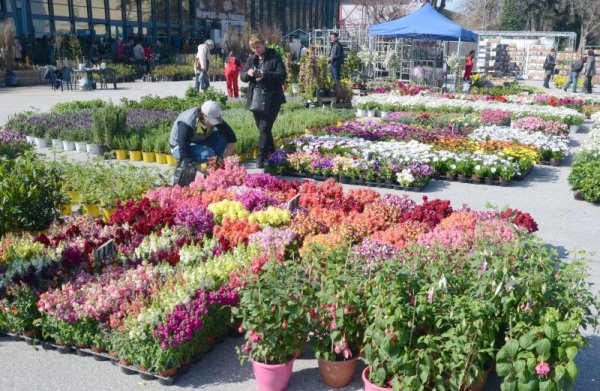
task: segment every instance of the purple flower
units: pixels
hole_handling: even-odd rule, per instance
[[[236,200],[241,202],[245,209],[252,212],[260,210],[266,210],[270,206],[279,204],[278,200],[270,196],[261,190],[253,189],[249,191],[240,195],[236,196]]]
[[[296,237],[296,232],[289,228],[281,228],[266,227],[264,230],[250,235],[249,240],[250,243],[256,243],[261,245],[266,250],[273,249],[277,250],[284,249],[294,241]]]
[[[176,218],[176,222],[185,226],[189,229],[198,234],[199,238],[209,234],[213,231],[214,223],[214,217],[212,213],[206,209],[195,206],[184,205],[177,210]]]

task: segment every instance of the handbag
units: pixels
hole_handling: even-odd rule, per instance
[[[178,185],[183,187],[187,186],[195,180],[196,174],[196,166],[192,163],[186,163],[182,160],[180,160],[177,165],[173,177],[173,186]]]
[[[269,113],[273,96],[273,91],[269,91],[264,89],[258,88],[253,88],[251,104],[249,109],[254,113],[261,114],[265,114]]]

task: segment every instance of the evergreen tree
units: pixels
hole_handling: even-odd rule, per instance
[[[522,30],[525,26],[525,16],[521,0],[505,0],[501,11],[500,20],[500,30],[517,31]]]

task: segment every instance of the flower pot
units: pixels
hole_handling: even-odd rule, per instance
[[[74,142],[72,141],[63,140],[62,145],[63,143],[63,149],[66,151],[75,151],[76,147]]]
[[[88,143],[87,145],[86,143],[86,149],[87,153],[94,155],[100,155],[103,153],[104,149],[103,145],[97,144],[92,144]]]
[[[364,390],[367,391],[387,391],[392,389],[393,388],[381,387],[376,385],[372,383],[368,380],[369,368],[370,367],[366,367],[363,371],[362,373],[362,377],[364,384]]]
[[[143,157],[143,161],[146,163],[154,163],[156,160],[155,156],[156,157],[154,152],[142,152]]]
[[[467,180],[466,176],[462,175],[458,175],[458,181],[462,183],[466,183],[467,181]]]
[[[32,330],[26,330],[28,331],[23,331],[22,335],[27,338],[33,338],[34,334],[34,331]]]
[[[498,181],[500,186],[508,186],[509,180],[501,178]]]
[[[482,178],[477,176],[472,176],[471,179],[472,183],[480,183],[482,182]]]
[[[49,139],[36,137],[35,140],[35,145],[40,148],[46,148],[50,145],[50,141]]]
[[[26,136],[26,141],[28,144],[35,145],[35,137],[31,136]]]
[[[119,359],[119,364],[123,366],[130,366],[131,363],[126,359],[122,358]]]
[[[387,118],[388,117],[390,113],[386,111],[382,111],[381,110],[380,115],[382,119],[384,118]]]
[[[86,214],[92,217],[97,218],[99,217],[99,206],[97,205],[83,205],[83,208]]]
[[[174,377],[177,373],[177,368],[170,368],[165,370],[159,371],[159,375],[162,377]]]
[[[129,156],[131,161],[141,161],[142,159],[142,152],[140,151],[129,151]]]
[[[293,366],[295,359],[292,359],[288,364],[281,364],[271,365],[260,363],[256,361],[252,361],[254,373],[258,384],[258,388],[262,391],[281,391],[286,389],[289,383],[292,373]]]
[[[377,117],[377,110],[368,110],[367,112],[367,116],[371,118]]]
[[[494,183],[494,179],[490,177],[486,177],[485,179],[485,183],[489,185],[492,185]]]
[[[87,152],[87,143],[85,142],[75,142],[75,148],[77,152],[79,152],[83,153]]]
[[[72,212],[72,205],[70,204],[64,204],[66,205],[62,205],[61,208],[60,215],[63,216],[67,216],[71,214]]]
[[[167,164],[167,154],[161,153],[156,153],[156,162],[160,164]]]
[[[366,116],[367,115],[367,111],[364,109],[357,109],[356,116],[357,118],[361,118]]]
[[[580,125],[570,125],[570,132],[573,133],[577,133],[579,131],[580,127]]]
[[[105,222],[108,222],[112,216],[114,214],[115,210],[114,208],[102,208],[102,212],[103,216]]]
[[[70,191],[69,190],[68,195],[72,201],[73,204],[77,204],[80,202],[80,198],[79,194],[75,192]]]
[[[63,141],[59,139],[52,139],[52,147],[56,149],[61,150],[63,149]]]
[[[126,160],[127,158],[127,151],[125,150],[116,150],[115,152],[117,161],[118,160]]]
[[[167,164],[171,165],[173,166],[177,164],[177,160],[175,159],[173,155],[169,154],[166,155],[167,160]]]
[[[339,388],[345,386],[351,382],[356,368],[358,355],[353,358],[345,361],[331,361],[320,358],[318,360],[319,370],[323,381],[328,387]]]
[[[583,197],[581,191],[577,191],[575,192],[574,193],[574,198],[577,200],[583,200]]]

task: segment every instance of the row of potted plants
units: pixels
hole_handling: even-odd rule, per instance
[[[575,156],[574,159],[571,172],[568,179],[570,185],[575,194],[575,198],[582,199],[594,203],[600,202],[600,175],[598,170],[600,167],[600,114],[597,113],[592,116],[594,122],[586,140],[583,143],[580,149]]]
[[[395,94],[377,94],[361,97],[355,97],[353,102],[356,106],[361,105],[369,104],[373,106],[382,107],[381,105],[393,105],[385,107],[393,111],[411,111],[428,112],[435,111],[460,113],[481,112],[485,110],[491,110],[510,111],[513,119],[530,116],[534,116],[542,118],[555,120],[570,125],[579,125],[584,122],[585,116],[576,110],[570,108],[521,104],[479,100],[475,101],[452,99],[427,95],[407,96]]]
[[[22,332],[33,325],[56,342],[114,350],[116,357],[150,372],[173,369],[203,350],[228,322],[231,307],[247,338],[239,353],[253,360],[260,389],[284,389],[287,382],[272,384],[262,378],[265,367],[276,363],[290,374],[293,359],[308,338],[322,361],[349,361],[362,354],[366,361],[365,384],[394,388],[471,386],[479,382],[492,359],[501,364],[498,370],[507,386],[535,386],[544,381],[559,389],[574,382],[573,359],[585,342],[578,326],[596,325],[597,320],[587,312],[595,299],[583,282],[584,271],[582,263],[562,263],[529,233],[538,229],[530,215],[514,210],[483,212],[453,209],[448,201],[426,199],[417,204],[405,196],[385,195],[362,188],[344,193],[341,186],[330,180],[320,184],[289,182],[264,174],[249,174],[232,159],[223,167],[211,167],[207,178],[198,178],[189,188],[167,187],[148,192],[146,199],[121,204],[108,223],[77,217],[55,225],[36,240],[49,253],[59,253],[59,258],[44,274],[13,266],[29,257],[8,257],[12,270],[25,270],[21,276],[12,275],[12,286],[2,291],[0,306],[0,328]],[[114,239],[119,267],[108,266],[111,260],[96,259],[93,248],[109,239]],[[299,193],[301,209],[291,213],[281,207]],[[13,242],[0,248],[14,248],[15,237],[7,238]],[[444,354],[444,346],[457,353],[451,356]]]

